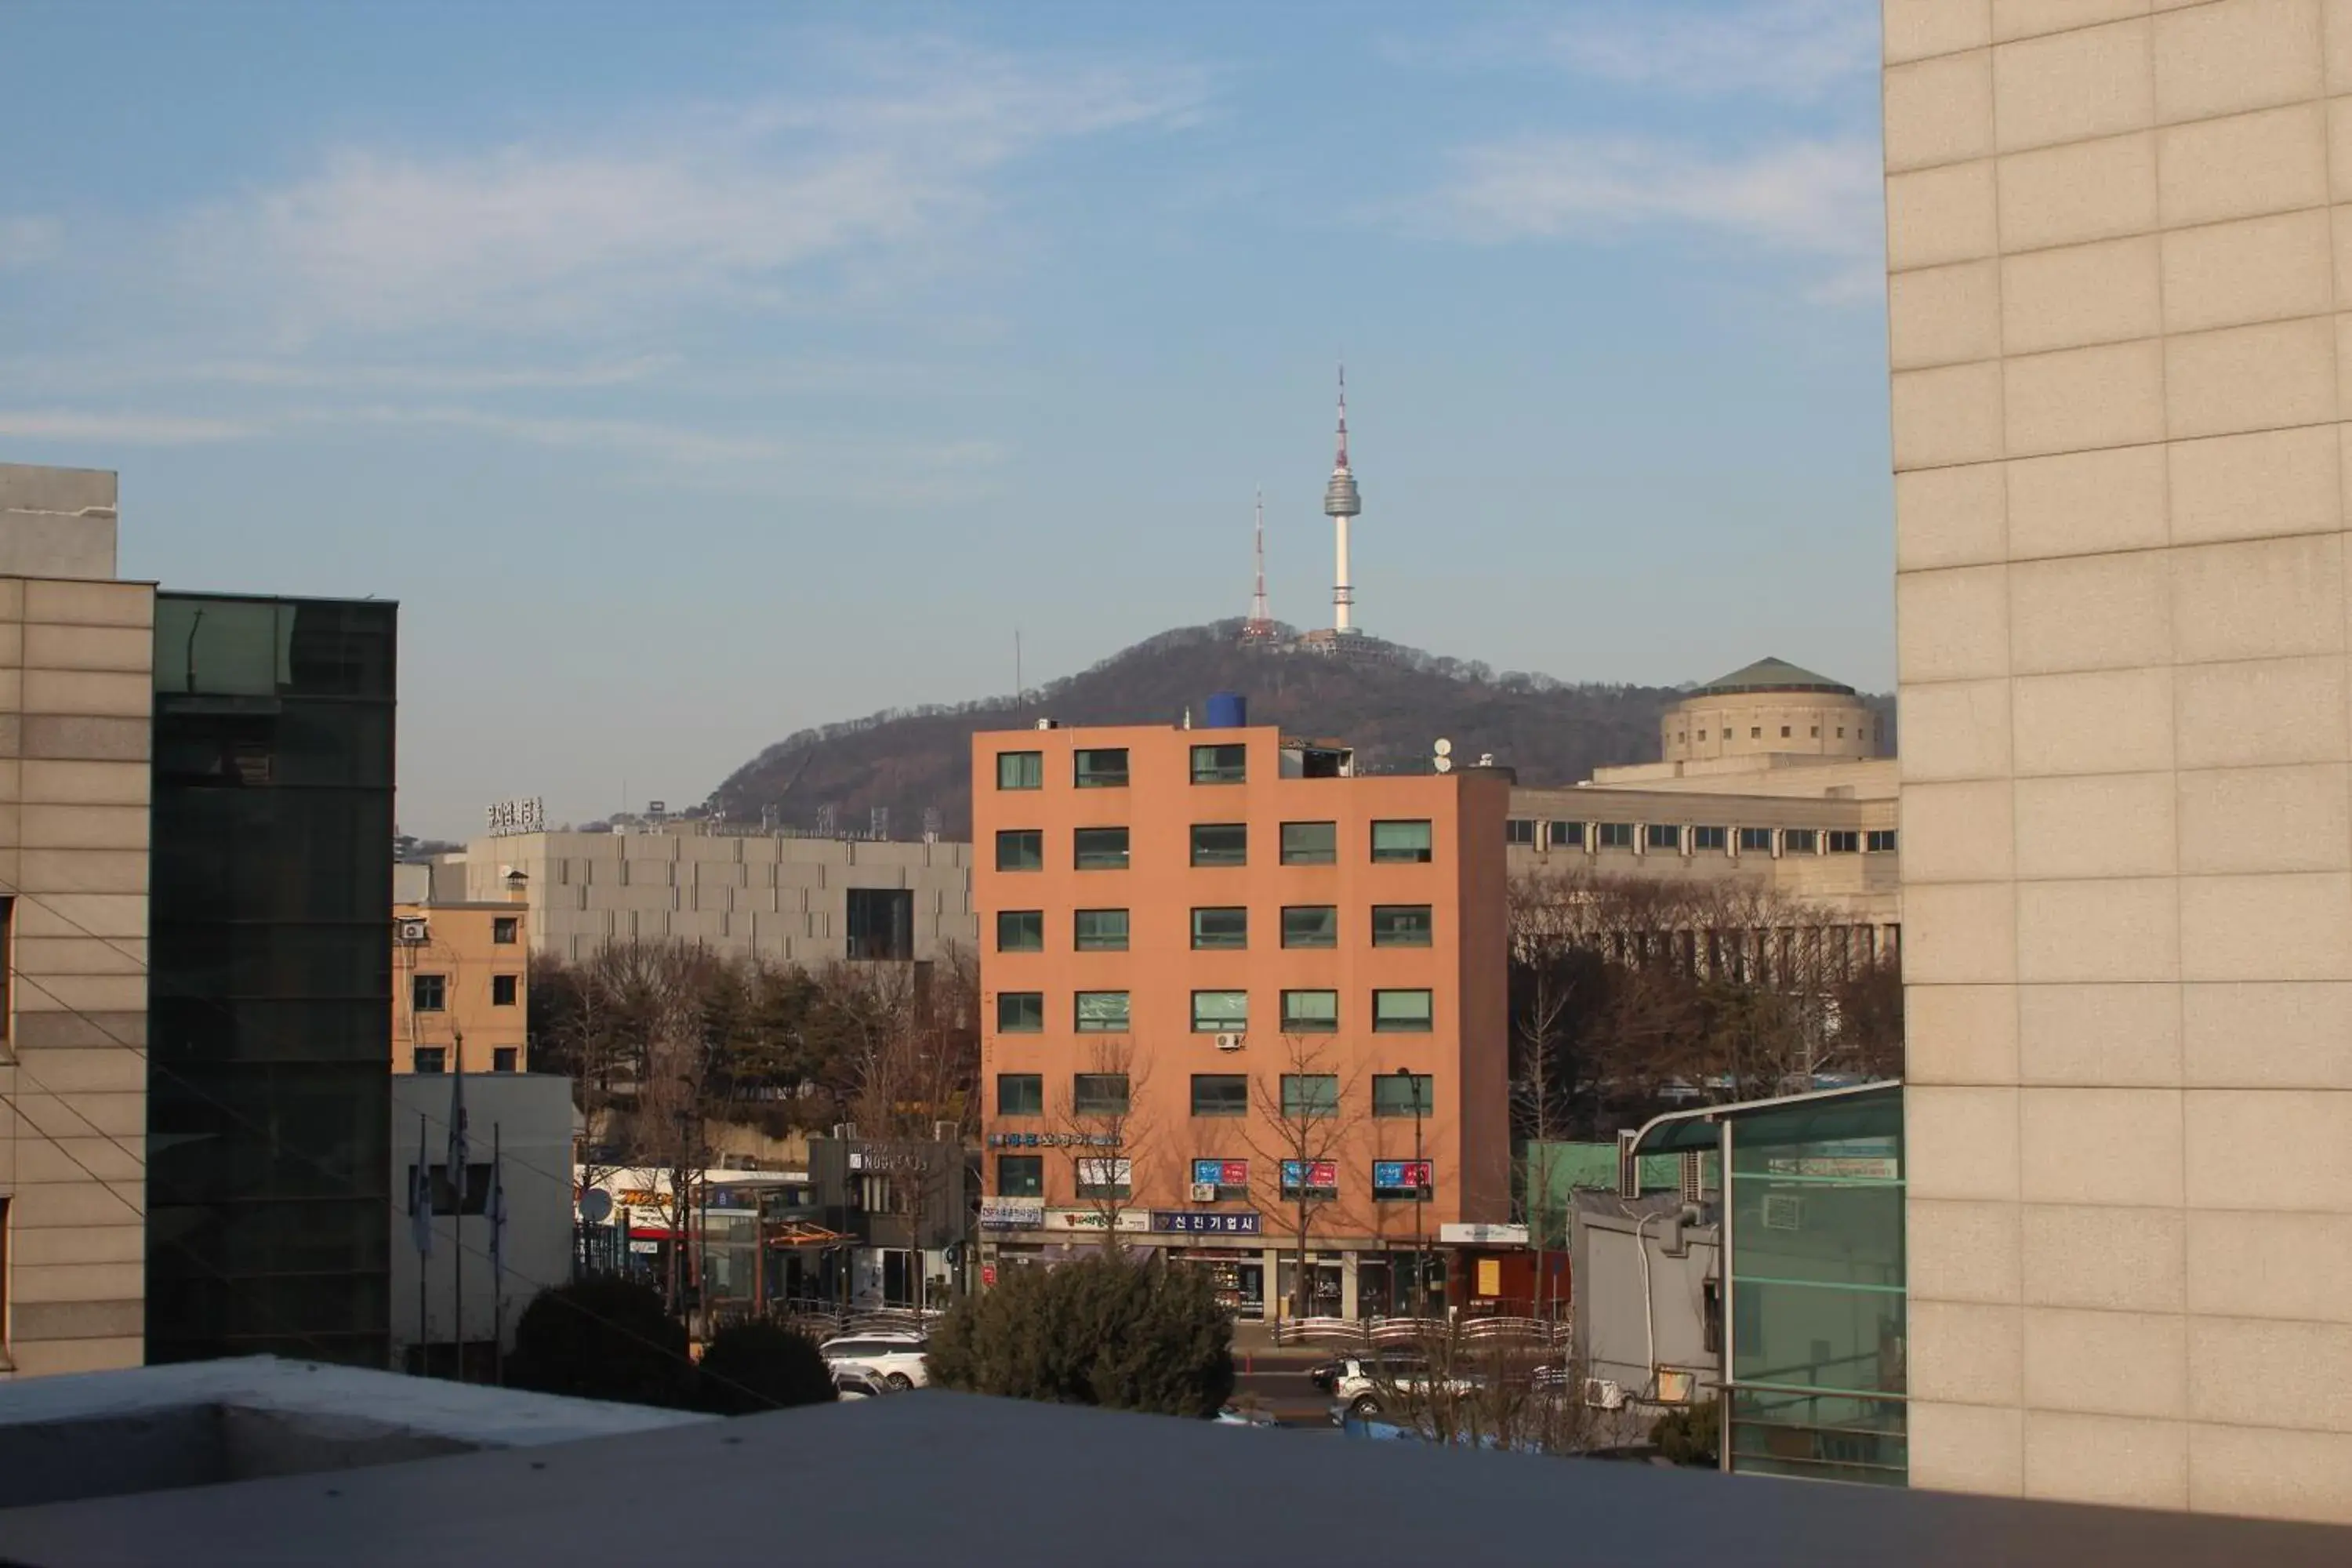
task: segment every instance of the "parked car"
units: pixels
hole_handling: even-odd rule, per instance
[[[887,1331],[845,1336],[825,1342],[819,1346],[820,1354],[836,1373],[846,1370],[867,1373],[895,1391],[927,1385],[926,1340],[919,1333]]]
[[[1381,1415],[1385,1407],[1383,1397],[1391,1394],[1418,1394],[1430,1385],[1430,1373],[1425,1360],[1413,1354],[1377,1357],[1349,1356],[1339,1358],[1331,1391],[1339,1398],[1332,1411],[1335,1425],[1341,1425],[1349,1415],[1362,1421]],[[1448,1385],[1455,1392],[1465,1392],[1477,1385],[1475,1378],[1455,1377]]]
[[[894,1391],[882,1379],[864,1372],[843,1368],[834,1372],[832,1379],[839,1401],[847,1401],[881,1396]]]
[[[1332,1357],[1318,1363],[1308,1368],[1307,1375],[1313,1387],[1321,1393],[1329,1394],[1334,1392],[1343,1363],[1341,1358]]]

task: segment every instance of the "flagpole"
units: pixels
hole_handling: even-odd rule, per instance
[[[453,1378],[461,1383],[465,1381],[463,1356],[465,1320],[463,1294],[463,1212],[467,1195],[469,1140],[463,1095],[464,1065],[462,1030],[453,1031],[455,1068],[447,1162],[453,1203]]]
[[[410,1184],[412,1236],[417,1249],[419,1310],[416,1342],[419,1376],[429,1375],[428,1282],[431,1227],[431,1190],[427,1145],[427,1114],[420,1110],[417,1162]]]

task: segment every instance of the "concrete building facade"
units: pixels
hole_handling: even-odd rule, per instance
[[[2217,1512],[2352,1521],[2352,668],[2347,661],[2346,445],[2352,394],[2352,4],[2315,0],[1885,0],[1884,88],[1906,931],[1910,1478],[1916,1485]]]
[[[149,818],[153,584],[115,581],[116,478],[107,472],[0,465],[0,949],[7,972],[0,1020],[0,1377],[137,1366],[143,1350]]]
[[[446,903],[396,895],[427,890],[398,884],[423,882],[426,867],[395,866],[395,901],[394,907],[392,1069],[394,1073],[527,1072],[529,1038],[528,910],[520,888],[509,900],[486,903]]]
[[[1311,1314],[1355,1316],[1434,1305],[1414,1263],[1442,1279],[1436,1240],[1444,1224],[1509,1218],[1504,837],[1509,776],[1500,771],[1356,778],[1345,747],[1288,740],[1273,728],[1122,727],[984,732],[973,738],[975,837],[990,858],[976,875],[976,896],[990,934],[981,960],[987,1247],[1001,1261],[1065,1255],[1113,1224],[1174,1259],[1209,1268],[1237,1314],[1257,1317],[1302,1294]],[[1307,1197],[1310,1279],[1291,1281],[1302,1192]]]
[[[474,839],[462,857],[465,900],[486,903],[507,899],[513,872],[524,876],[531,951],[573,962],[583,960],[608,942],[673,938],[703,943],[724,955],[753,956],[809,968],[853,959],[936,960],[950,949],[975,947],[971,846],[948,842],[900,842],[705,832],[698,824],[673,823],[662,832],[519,834]]]

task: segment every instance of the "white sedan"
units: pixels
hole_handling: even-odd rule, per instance
[[[825,1342],[819,1348],[821,1355],[835,1372],[853,1371],[863,1373],[898,1391],[928,1384],[925,1341],[913,1333],[878,1332],[841,1337]]]

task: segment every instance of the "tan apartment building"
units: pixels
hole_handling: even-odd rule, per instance
[[[116,581],[116,478],[110,472],[0,465],[0,947],[6,971],[0,1018],[0,1377],[137,1366],[144,1356],[148,886],[154,584]]]
[[[812,969],[846,959],[936,961],[951,949],[974,949],[971,846],[950,842],[902,842],[711,831],[700,822],[673,821],[660,830],[588,834],[555,831],[484,837],[436,868],[441,896],[474,902],[501,901],[521,875],[531,950],[569,962],[584,960],[608,942],[671,938],[703,943],[723,955],[755,957]]]
[[[529,1072],[528,909],[520,887],[506,900],[489,902],[438,902],[430,898],[430,867],[420,865],[395,866],[395,902],[394,907],[393,1065],[394,1073]]]
[[[2219,1512],[2352,1521],[2352,669],[2347,662],[2346,444],[2352,385],[2352,5],[2334,0],[1886,0],[1884,81],[1906,933],[1910,1476],[1915,1485]]]
[[[1092,1247],[1106,1227],[1213,1273],[1227,1303],[1245,1318],[1267,1314],[1296,1294],[1313,1313],[1354,1316],[1434,1308],[1444,1292],[1433,1250],[1443,1225],[1508,1218],[1504,829],[1509,775],[1490,768],[1423,776],[1357,777],[1347,748],[1248,728],[1114,727],[982,732],[973,739],[975,839],[987,858],[974,882],[987,940],[982,954],[985,1266],[1004,1267]],[[1310,1276],[1297,1290],[1293,1253],[1304,1204]]]

